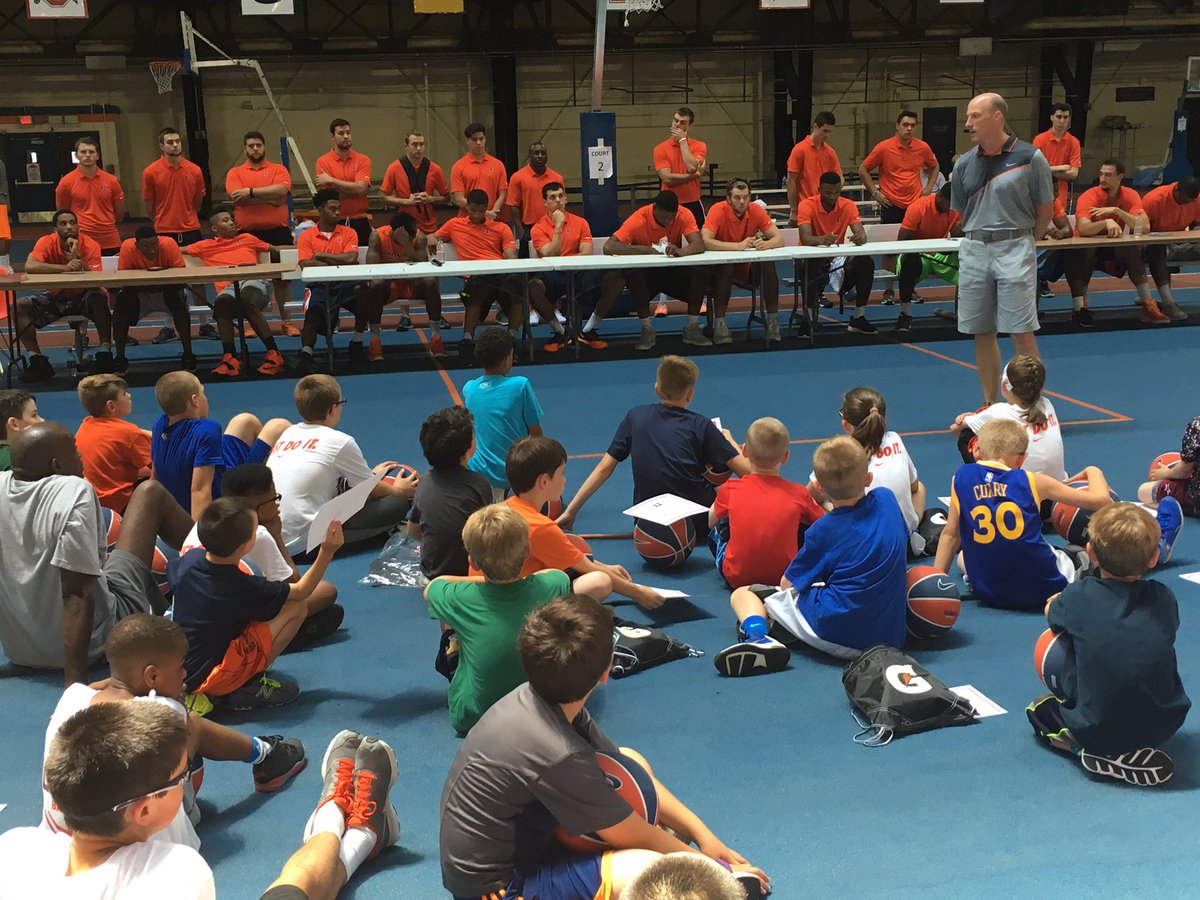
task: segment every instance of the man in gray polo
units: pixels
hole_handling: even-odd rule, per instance
[[[962,154],[954,166],[952,178],[952,208],[962,213],[964,237],[961,242],[958,317],[958,331],[974,335],[977,367],[985,403],[995,403],[998,397],[1001,362],[998,332],[1009,333],[1017,353],[1037,356],[1036,235],[1045,234],[1053,216],[1054,189],[1049,163],[1039,150],[1006,131],[1007,102],[997,93],[985,93],[974,98],[967,107],[966,126],[977,149]]]

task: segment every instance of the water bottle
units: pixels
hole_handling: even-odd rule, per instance
[[[78,373],[79,358],[75,348],[73,346],[69,348],[67,355],[67,366],[68,372],[71,378],[76,378]]]
[[[1144,227],[1144,221],[1141,215],[1140,215],[1135,218],[1132,230],[1133,236],[1139,238],[1143,235]]]
[[[443,265],[445,258],[445,249],[443,240],[439,238],[436,243],[434,259],[433,260],[434,264],[439,266]]]

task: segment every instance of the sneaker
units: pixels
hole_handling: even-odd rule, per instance
[[[1039,279],[1037,287],[1038,298],[1049,299],[1055,296],[1051,289],[1048,281]]]
[[[302,331],[289,321],[281,323],[280,335],[290,337],[299,337]]]
[[[881,302],[884,305],[893,305],[896,303],[894,289],[890,288],[886,288],[882,295]],[[847,296],[849,296],[849,292],[847,292]]]
[[[926,301],[918,293],[914,291],[912,295],[911,303],[922,304]]]
[[[782,643],[765,636],[756,640],[743,641],[730,646],[719,652],[713,662],[719,674],[732,677],[748,676],[780,671],[787,667],[791,653]]]
[[[584,346],[594,350],[602,350],[607,349],[608,343],[601,338],[596,330],[594,329],[588,331],[582,331],[577,340]]]
[[[317,365],[313,354],[309,353],[301,352],[298,356],[294,371],[301,375],[311,374],[317,370]]]
[[[382,347],[381,338],[377,336],[372,336],[369,343],[368,358],[369,362],[383,362],[384,356]]]
[[[565,325],[567,320],[564,314],[560,310],[556,308],[554,312],[555,317],[559,324]]]
[[[443,340],[440,334],[434,332],[431,336],[429,346],[431,355],[436,358],[444,358],[446,354]]]
[[[280,735],[258,737],[260,741],[268,742],[272,746],[264,761],[253,766],[253,776],[256,792],[269,793],[278,791],[307,766],[307,760],[302,742],[295,738],[285,738]]]
[[[1159,557],[1158,566],[1164,566],[1170,562],[1175,544],[1182,530],[1183,524],[1183,513],[1181,505],[1176,498],[1168,496],[1159,501],[1156,513],[1156,518],[1160,526],[1161,536],[1158,545]]]
[[[348,348],[348,354],[351,361],[364,361],[369,357],[363,343],[361,340],[350,341]]]
[[[171,342],[177,340],[178,336],[173,328],[169,326],[163,326],[152,339],[152,344],[159,345]]]
[[[279,374],[285,370],[286,366],[285,360],[277,349],[273,349],[268,351],[262,364],[258,366],[257,372],[264,375],[275,375]]]
[[[827,298],[823,293],[819,299],[818,304],[821,309],[832,309],[835,305],[832,301]]]
[[[294,646],[299,649],[325,639],[337,632],[344,620],[345,608],[341,605],[335,602],[328,607],[308,616],[299,629],[289,649]]]
[[[197,358],[194,353],[187,352],[180,355],[180,368],[187,371],[195,371],[198,365]]]
[[[1160,325],[1170,324],[1171,319],[1161,311],[1157,302],[1151,300],[1142,302],[1142,311],[1140,317],[1140,321],[1147,324]]]
[[[364,738],[360,733],[344,729],[332,739],[322,759],[321,774],[324,782],[319,801],[306,825],[303,838],[306,842],[312,835],[313,822],[317,811],[328,802],[332,802],[342,811],[343,815],[347,814],[353,802],[355,757]]]
[[[501,326],[507,327],[508,323],[508,318],[506,314],[502,311],[498,311],[496,318],[496,322]]]
[[[1173,302],[1164,302],[1160,304],[1160,310],[1173,321],[1179,321],[1188,319],[1188,314],[1181,309],[1178,304]]]
[[[406,315],[401,315],[394,331],[402,332],[412,329],[412,321],[410,316]]]
[[[461,361],[469,364],[473,363],[474,357],[475,342],[473,338],[468,336],[464,335],[458,345],[458,355]]]
[[[733,337],[724,318],[715,319],[712,340],[713,344],[723,345],[724,344],[733,344]]]
[[[899,333],[907,333],[911,332],[912,320],[912,315],[901,313],[898,317],[894,328],[894,332]]]
[[[199,327],[197,334],[198,338],[209,340],[220,340],[219,333],[212,323],[206,323]]]
[[[1095,322],[1089,308],[1085,306],[1072,312],[1072,324],[1079,328],[1095,328]]]
[[[850,319],[847,325],[847,331],[853,333],[872,335],[878,333],[878,329],[867,320],[862,314],[854,316]]]
[[[118,374],[124,374],[128,371],[129,363],[128,359],[124,355],[114,356],[113,363],[113,371]]]
[[[436,323],[437,328],[441,330],[448,330],[453,327],[451,323],[444,318],[439,318]]]
[[[397,778],[397,761],[392,748],[381,739],[366,736],[360,744],[355,758],[353,799],[346,817],[346,828],[366,828],[375,834],[376,842],[367,859],[374,858],[385,848],[396,843],[399,833],[398,816],[389,796]]]
[[[300,690],[296,682],[282,682],[264,673],[224,698],[226,709],[233,711],[245,711],[277,707],[289,704],[299,696]]]
[[[1121,780],[1136,786],[1149,787],[1161,785],[1173,776],[1173,760],[1164,752],[1156,748],[1143,748],[1131,752],[1114,756],[1104,756],[1083,750],[1079,757],[1084,768],[1091,773]]]
[[[140,344],[139,339],[132,335],[128,335],[126,342],[127,346],[139,346]]]
[[[214,376],[225,378],[232,378],[241,375],[241,361],[231,353],[227,353],[222,356],[220,363],[210,372]]]
[[[659,301],[654,311],[654,317],[661,318],[668,316],[669,311],[668,306],[666,301]]]
[[[97,351],[94,356],[91,370],[92,374],[109,374],[115,371],[113,355],[108,351]]]
[[[811,336],[812,332],[812,325],[807,315],[802,315],[795,324],[795,328],[797,336],[802,338]]]
[[[200,717],[206,717],[214,708],[214,704],[206,694],[198,692],[185,694],[184,707],[190,712]]]
[[[684,344],[703,347],[712,346],[713,342],[710,338],[704,335],[702,327],[698,321],[694,323],[685,325],[682,334],[682,340]]]
[[[777,318],[772,316],[767,319],[765,330],[766,330],[766,337],[769,342],[781,342],[782,340],[779,322]]]
[[[648,351],[654,348],[656,341],[656,332],[651,328],[642,328],[639,338],[635,345],[634,349],[638,351]]]
[[[703,299],[699,312],[699,315],[703,316],[707,315],[708,307],[707,303],[707,299]]]
[[[556,353],[568,347],[573,343],[573,339],[566,333],[561,333],[554,336],[543,345],[543,350],[548,353]]]
[[[529,314],[529,323],[531,327],[541,324],[542,320],[540,315],[537,310],[531,310]]]

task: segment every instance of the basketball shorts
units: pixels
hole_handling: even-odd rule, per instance
[[[309,292],[306,310],[310,308],[319,312],[334,311],[344,306],[351,307],[354,299],[354,285],[348,282],[312,282],[305,285]]]
[[[880,205],[880,224],[902,224],[907,208],[895,205],[890,206],[884,206]]]
[[[769,595],[764,596],[756,590],[762,600],[772,621],[778,623],[799,641],[817,650],[839,659],[855,659],[861,654],[861,650],[840,645],[821,638],[800,610],[800,592],[794,587],[784,589],[773,588]],[[812,586],[809,591],[819,590],[818,586]]]
[[[253,303],[258,310],[267,310],[274,295],[272,286],[270,282],[262,279],[252,279],[238,282],[238,289],[241,299]],[[234,286],[230,284],[218,293],[217,299],[236,297]]]
[[[148,564],[136,555],[120,549],[114,549],[109,555],[103,566],[106,581],[115,605],[115,617],[118,621],[135,613],[150,613],[161,615],[167,607],[160,589],[155,582]]]
[[[358,243],[360,247],[368,247],[372,230],[371,220],[367,215],[361,216],[343,220],[339,223],[351,228],[355,231],[358,238]]]
[[[8,206],[5,204],[0,204],[0,240],[11,240],[11,229],[8,212]]]
[[[294,244],[294,237],[290,229],[286,226],[278,226],[273,228],[259,229],[249,229],[245,232],[267,243],[276,246],[290,246]]]
[[[701,271],[706,267],[698,266],[687,268],[677,265],[669,266],[629,269],[624,272],[628,284],[631,288],[640,281],[644,282],[651,297],[660,292],[678,300],[687,300],[694,289],[694,279],[702,280],[708,277]]]
[[[272,447],[261,440],[256,439],[252,445],[248,445],[239,438],[233,435],[225,434],[222,438],[222,456],[225,469],[230,469],[246,463],[265,463],[270,454]]]
[[[411,301],[414,297],[412,282],[408,280],[395,280],[388,282],[389,292],[385,304],[388,304],[400,301]]]
[[[80,292],[62,292],[44,291],[29,296],[31,322],[34,328],[42,328],[62,318],[83,316],[90,318],[90,302],[97,295],[107,302],[107,294],[102,288]]]
[[[959,271],[957,253],[923,253],[918,256],[921,265],[918,280],[924,280],[930,278],[936,278],[957,286]]]
[[[476,897],[455,896],[455,900],[541,900],[611,900],[613,889],[611,851],[600,854],[579,854],[568,851],[547,861],[537,869],[529,873],[515,873],[509,884],[503,891]]]
[[[548,271],[537,274],[534,279],[540,281],[544,286],[547,299],[554,301],[567,297],[570,292],[570,285],[571,273],[564,271]],[[596,271],[574,273],[575,295],[578,299],[599,293],[602,283],[603,273]]]
[[[167,297],[173,296],[182,298],[182,286],[173,286],[166,288],[150,288],[131,291],[137,304],[134,321],[138,320],[143,316],[155,313],[171,315],[171,312],[167,305]]]
[[[266,670],[269,664],[273,643],[269,627],[265,622],[249,622],[238,636],[232,640],[223,658],[208,674],[196,692],[217,696],[224,696],[232,693],[246,684],[253,678]]]
[[[1116,252],[1113,248],[1101,247],[1094,250],[1093,269],[1097,271],[1101,271],[1115,278],[1124,278],[1128,272],[1126,257]]]
[[[1200,503],[1188,492],[1189,479],[1167,479],[1156,482],[1153,489],[1152,498],[1156,504],[1166,497],[1174,497],[1180,504],[1185,514],[1195,516],[1200,512]]]

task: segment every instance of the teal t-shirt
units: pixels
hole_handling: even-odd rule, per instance
[[[508,451],[515,441],[527,435],[529,427],[540,425],[543,413],[528,379],[523,376],[493,374],[481,376],[470,381],[464,386],[463,395],[465,405],[475,419],[476,451],[468,462],[468,468],[485,476],[493,486],[504,488],[508,486],[505,464]]]
[[[527,615],[533,610],[571,591],[570,579],[561,570],[548,570],[531,575],[510,584],[435,579],[426,591],[431,616],[457,631],[460,645],[458,666],[450,683],[448,701],[451,723],[459,734],[465,735],[494,703],[527,680],[516,647],[517,635]]]

